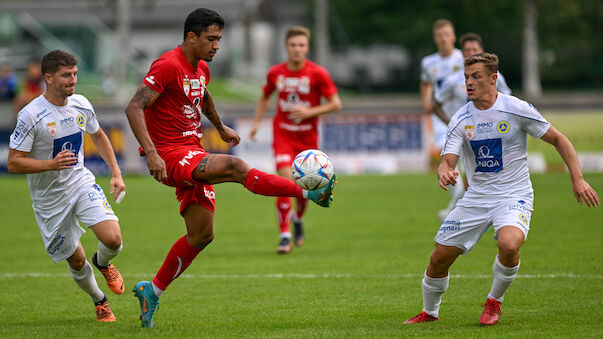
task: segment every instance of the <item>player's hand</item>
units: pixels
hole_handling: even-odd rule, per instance
[[[147,165],[149,169],[151,175],[157,180],[161,182],[167,179],[166,165],[164,161],[158,154],[156,150],[152,150],[146,154]]]
[[[439,179],[439,183],[440,187],[447,191],[448,191],[448,185],[453,185],[454,187],[457,183],[457,178],[459,174],[458,170],[452,170],[448,171],[444,171],[440,173],[438,173]]]
[[[576,198],[579,204],[581,206],[584,199],[588,207],[597,207],[599,204],[599,198],[596,192],[585,180],[582,179],[573,184],[573,191]]]
[[[63,150],[57,154],[50,162],[50,170],[55,170],[68,169],[75,165],[77,161],[77,157],[76,157],[75,153],[71,152],[68,150]]]
[[[307,107],[303,106],[293,106],[290,110],[288,117],[288,119],[292,120],[298,123],[309,118],[313,117],[313,116]]]
[[[254,122],[254,124],[251,128],[249,132],[249,136],[250,140],[255,141],[256,141],[255,136],[257,132],[258,128],[258,127]]]
[[[110,181],[110,192],[113,196],[113,200],[116,201],[118,196],[121,192],[125,192],[126,188],[123,178],[120,173],[120,175],[116,176],[112,176],[111,180]]]
[[[231,128],[225,125],[223,125],[223,127],[219,132],[222,139],[224,141],[228,143],[231,143],[232,148],[233,147],[237,146],[240,142],[240,136]]]

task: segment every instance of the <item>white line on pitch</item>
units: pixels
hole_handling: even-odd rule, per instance
[[[265,274],[182,274],[179,278],[196,279],[284,279],[290,278],[301,279],[419,279],[424,276],[421,274],[382,274],[384,275],[375,274],[329,273],[321,274],[314,274],[308,273],[304,274],[290,273],[267,273]],[[603,279],[603,275],[595,275],[567,273],[553,273],[551,274],[518,274],[517,279],[584,279],[599,280]],[[58,273],[27,272],[23,273],[1,273],[0,278],[55,277],[66,277],[71,276],[67,273]],[[451,279],[491,279],[493,275],[487,274],[451,274]],[[140,274],[124,274],[125,277],[136,278],[152,278],[153,274]]]

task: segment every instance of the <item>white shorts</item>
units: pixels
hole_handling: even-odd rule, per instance
[[[497,239],[496,233],[502,226],[514,226],[520,229],[524,234],[524,239],[527,238],[532,210],[524,201],[514,199],[502,201],[496,204],[491,204],[477,205],[473,207],[457,206],[452,210],[442,224],[435,238],[436,243],[447,246],[454,246],[462,249],[464,254],[471,250],[491,225],[493,226],[495,232],[494,239]]]
[[[101,187],[96,184],[84,187],[78,191],[79,194],[71,198],[62,208],[58,206],[54,209],[50,211],[46,211],[34,210],[34,214],[43,239],[44,244],[48,254],[55,263],[59,262],[68,258],[74,253],[78,246],[79,240],[81,236],[86,231],[78,224],[78,219],[87,227],[91,227],[102,221],[109,220],[118,220]]]

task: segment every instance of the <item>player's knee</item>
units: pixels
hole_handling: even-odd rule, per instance
[[[194,247],[202,249],[204,248],[212,242],[214,238],[214,234],[212,230],[211,232],[208,232],[199,234],[195,234],[193,235],[189,234],[187,237],[190,244]]]
[[[230,175],[234,177],[237,181],[242,182],[244,181],[248,172],[250,168],[248,164],[240,158],[232,156],[229,156],[226,161],[226,169]]]
[[[122,238],[120,232],[115,232],[103,239],[102,243],[108,248],[112,250],[117,250],[121,247],[122,243]]]
[[[77,271],[80,271],[84,266],[86,262],[86,258],[84,257],[79,257],[75,258],[73,257],[68,260],[68,265],[73,269]]]
[[[453,258],[449,258],[446,254],[435,251],[431,254],[430,259],[430,265],[432,268],[437,270],[446,269],[452,264]]]

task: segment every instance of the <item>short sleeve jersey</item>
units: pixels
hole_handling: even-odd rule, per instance
[[[42,95],[33,100],[19,112],[16,126],[10,138],[9,145],[11,149],[29,153],[27,157],[39,160],[50,160],[63,150],[68,150],[77,155],[77,163],[68,169],[47,171],[36,173],[27,174],[30,193],[34,209],[41,210],[53,209],[68,203],[71,198],[76,195],[79,188],[88,183],[94,183],[94,176],[84,165],[84,137],[86,132],[93,134],[99,130],[99,124],[92,106],[88,100],[82,95],[75,94],[67,98],[69,102],[64,106],[56,106],[51,103]]]
[[[299,106],[312,107],[320,104],[321,97],[329,98],[337,93],[337,89],[329,74],[324,68],[307,59],[304,66],[301,70],[295,71],[290,71],[287,66],[286,62],[273,66],[268,72],[263,90],[264,95],[268,96],[276,90],[278,94],[276,115],[274,119],[274,125],[275,133],[279,130],[289,132],[304,132],[317,133],[317,129],[318,119],[315,117],[298,122],[287,118],[292,106]]]
[[[459,109],[450,122],[446,141],[441,155],[450,154],[460,155],[463,151],[462,161],[466,171],[469,187],[459,205],[497,201],[504,198],[519,198],[524,200],[532,206],[533,200],[533,191],[529,174],[527,158],[527,135],[537,138],[542,137],[551,126],[532,105],[515,97],[499,93],[494,105],[486,110],[478,110],[471,101]]]
[[[464,62],[462,54],[460,50],[455,48],[451,55],[443,57],[437,52],[423,58],[421,64],[421,75],[420,73],[421,82],[425,82],[433,84],[434,88],[434,91],[439,88],[446,77],[451,74],[464,68],[463,63]]]
[[[469,100],[467,96],[464,74],[464,70],[462,69],[449,75],[442,81],[441,86],[435,89],[434,94],[435,100],[442,105],[442,108],[448,117],[451,118],[457,110],[468,102]],[[504,78],[499,71],[498,74],[496,85],[498,92],[509,95],[511,92],[510,88],[508,87]]]
[[[207,85],[210,79],[209,69],[206,62],[202,60],[198,62],[197,67],[192,67],[186,58],[180,46],[165,53],[152,63],[149,71],[142,82],[154,91],[161,94],[157,100],[145,110],[145,120],[151,139],[157,148],[178,145],[199,145],[202,137],[201,116],[203,99]]]

